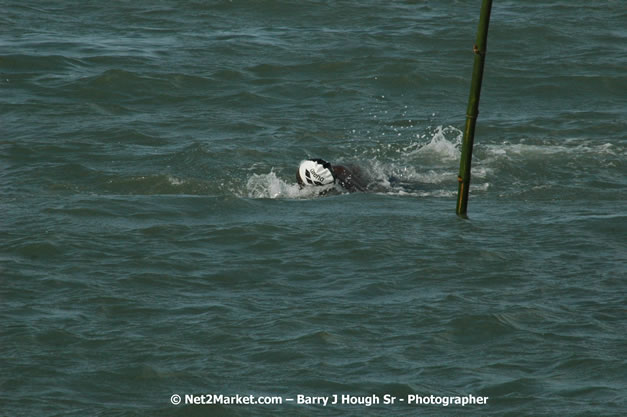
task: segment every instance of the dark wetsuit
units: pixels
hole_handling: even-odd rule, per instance
[[[347,168],[343,166],[337,166],[333,165],[332,168],[335,179],[338,184],[345,189],[350,192],[361,191],[366,191],[366,186],[363,182],[357,175]]]

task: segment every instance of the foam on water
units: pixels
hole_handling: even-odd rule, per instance
[[[502,156],[508,158],[519,156],[534,157],[534,156],[571,155],[590,155],[625,156],[626,151],[623,147],[608,143],[598,144],[583,140],[577,139],[562,141],[559,145],[547,140],[541,141],[537,143],[527,143],[527,139],[517,143],[511,143],[507,142],[500,144],[483,145],[487,153],[494,156]]]
[[[292,183],[283,180],[278,177],[273,170],[267,174],[254,174],[249,178],[246,186],[248,198],[267,198],[274,199],[278,198],[297,199],[305,199],[320,197],[320,192],[332,189],[335,186],[315,187],[317,188],[307,187],[301,189],[296,182]]]
[[[428,126],[428,133],[416,134],[409,144],[405,143],[399,145],[389,144],[380,144],[377,150],[373,152],[376,156],[366,159],[365,164],[378,183],[384,187],[383,193],[403,196],[426,197],[451,197],[457,193],[457,178],[463,132],[454,126],[445,126],[439,125],[433,128]],[[477,164],[473,167],[472,174],[474,179],[484,179],[492,172],[491,168]],[[489,186],[488,182],[472,185],[472,190],[487,190]]]

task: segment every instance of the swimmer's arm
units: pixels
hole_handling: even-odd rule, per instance
[[[353,174],[350,170],[345,167],[341,166],[334,166],[333,168],[334,174],[341,186],[345,188],[350,192],[361,191],[366,191],[366,187],[358,177]]]

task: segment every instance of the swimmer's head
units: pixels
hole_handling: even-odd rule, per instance
[[[333,184],[335,180],[332,170],[331,164],[321,159],[312,159],[301,161],[297,175],[298,184],[302,186],[321,186]]]

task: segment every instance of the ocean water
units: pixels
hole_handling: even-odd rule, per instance
[[[475,147],[467,221],[455,215],[457,176],[480,1],[261,0],[237,1],[2,1],[0,27],[0,416],[411,416],[623,416],[627,409],[627,10],[624,1],[494,1]],[[295,185],[298,161],[312,156],[356,166],[371,180],[371,192],[318,196]],[[444,398],[487,398],[484,404],[443,404]],[[249,398],[273,397],[275,404],[236,404]],[[326,404],[299,404],[299,398],[329,398]],[[424,404],[409,404],[419,395]]]

